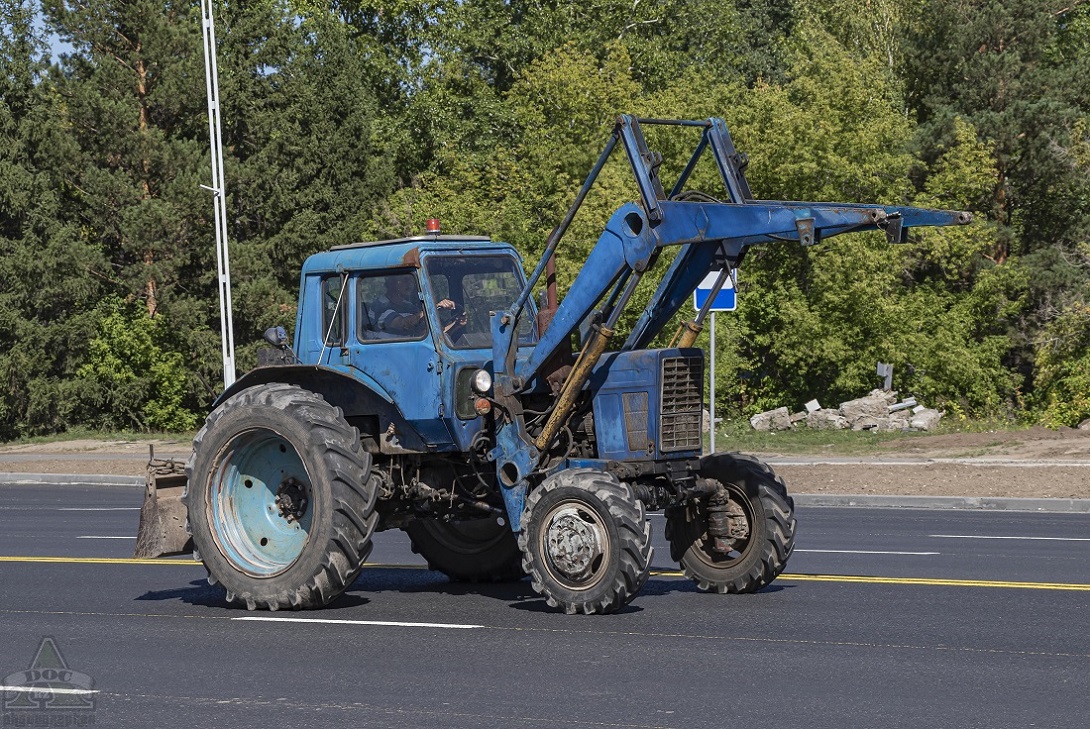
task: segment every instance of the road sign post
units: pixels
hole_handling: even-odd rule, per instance
[[[715,453],[715,431],[716,427],[715,410],[715,388],[716,384],[715,377],[716,341],[716,312],[713,310],[710,314],[711,318],[710,341],[710,393],[709,414],[710,452]]]
[[[710,340],[710,379],[709,386],[710,452],[715,453],[715,431],[716,427],[715,408],[715,373],[716,351],[716,311],[734,311],[737,305],[736,288],[736,274],[733,268],[725,278],[722,271],[712,271],[703,279],[694,292],[694,308],[699,312],[710,312],[711,317]]]

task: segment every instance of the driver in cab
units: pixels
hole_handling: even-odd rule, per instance
[[[385,295],[375,302],[375,311],[377,315],[377,326],[379,330],[399,336],[417,337],[425,334],[427,329],[426,315],[418,294],[415,278],[410,274],[387,276],[385,283]],[[466,312],[455,313],[456,305],[454,301],[445,297],[435,305],[438,310],[453,315],[443,326],[443,332],[449,332],[456,327],[464,326],[466,322]]]

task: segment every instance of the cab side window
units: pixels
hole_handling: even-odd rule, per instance
[[[331,276],[322,280],[321,287],[322,315],[322,333],[325,340],[325,345],[330,347],[343,346],[345,339],[344,314],[347,295],[346,279],[339,276]]]
[[[423,339],[428,334],[428,323],[422,303],[416,275],[411,270],[379,275],[363,276],[358,279],[357,292],[359,332],[358,337],[360,342],[383,341],[402,341]]]

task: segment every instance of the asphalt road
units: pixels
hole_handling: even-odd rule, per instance
[[[141,494],[137,488],[0,487],[0,679],[8,686],[29,668],[44,636],[52,636],[68,667],[93,678],[96,726],[289,727],[708,727],[767,725],[819,727],[1084,727],[1090,704],[1090,519],[1087,515],[816,508],[799,509],[800,535],[786,574],[757,596],[704,595],[675,575],[655,514],[657,571],[639,598],[620,615],[586,617],[554,614],[525,582],[500,586],[460,586],[422,568],[400,532],[379,534],[369,566],[351,590],[328,610],[306,613],[251,613],[226,606],[219,591],[207,585],[202,567],[189,561],[140,564],[124,561],[131,554]]]

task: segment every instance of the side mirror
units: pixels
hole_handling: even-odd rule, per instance
[[[283,348],[287,346],[288,342],[288,338],[285,328],[281,326],[277,326],[266,329],[263,336],[266,342],[272,346],[279,348]]]

